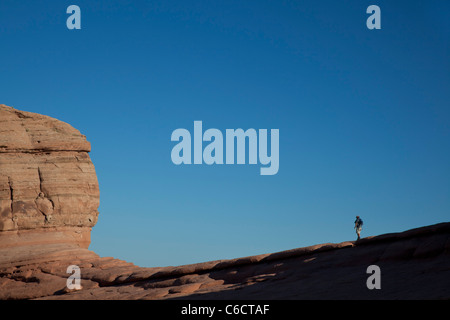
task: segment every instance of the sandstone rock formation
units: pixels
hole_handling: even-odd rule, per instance
[[[114,258],[100,257],[86,249],[70,247],[61,244],[36,249],[32,252],[6,257],[0,254],[0,299],[80,299],[119,300],[149,299],[232,300],[319,299],[450,299],[450,222],[406,231],[336,244],[323,244],[274,253],[227,260],[221,260],[175,267],[143,268]],[[82,290],[72,291],[66,289],[67,266],[74,264],[81,268]],[[369,290],[366,285],[367,277],[367,266],[377,264],[381,270],[381,290]]]
[[[0,104],[0,248],[22,245],[27,241],[30,245],[44,242],[75,243],[87,249],[90,242],[90,229],[97,222],[99,201],[99,189],[94,167],[89,157],[90,144],[80,132],[64,122],[42,115],[17,110]]]
[[[102,257],[87,249],[90,241],[90,231],[98,217],[99,190],[94,167],[88,155],[91,147],[83,135],[69,125],[48,117],[20,111],[0,104],[0,299],[244,299],[450,299],[450,223],[443,223],[392,234],[388,234],[335,244],[330,243],[261,255],[172,267],[144,268],[114,258]],[[379,265],[382,275],[381,290],[369,290],[366,285],[368,265]],[[81,270],[81,290],[69,290],[66,285],[69,275],[66,268],[76,264]]]

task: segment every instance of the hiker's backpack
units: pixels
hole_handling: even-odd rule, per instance
[[[360,217],[358,224],[361,228],[363,225],[363,221]]]

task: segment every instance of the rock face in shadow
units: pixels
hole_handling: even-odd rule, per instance
[[[356,242],[346,242],[335,244],[323,244],[273,253],[227,260],[221,260],[174,267],[143,268],[121,260],[107,257],[100,257],[87,249],[61,244],[31,247],[8,256],[0,249],[0,299],[38,299],[101,300],[114,299],[133,300],[138,299],[241,300],[261,299],[265,300],[290,299],[450,299],[450,223],[442,223],[403,232],[362,239]],[[82,289],[77,291],[66,289],[66,281],[69,276],[66,272],[69,265],[80,266]],[[368,290],[366,283],[368,278],[367,269],[369,265],[378,265],[381,271],[381,289]]]
[[[128,262],[108,257],[101,257],[87,249],[90,242],[90,231],[98,217],[99,190],[94,168],[89,158],[90,145],[76,129],[55,119],[20,111],[0,104],[0,299],[126,299],[200,299],[261,299],[265,300],[284,299],[450,299],[450,222],[442,223],[401,232],[365,238],[356,242],[330,243],[253,256],[172,267],[142,268]],[[381,271],[381,289],[368,290],[367,285],[367,268],[371,265],[378,265]],[[68,290],[67,285],[67,268],[72,265],[79,266],[82,290]]]

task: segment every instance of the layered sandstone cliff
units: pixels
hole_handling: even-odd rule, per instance
[[[0,105],[0,248],[5,247],[44,243],[73,243],[87,248],[90,241],[90,231],[97,221],[99,201],[99,188],[94,166],[89,158],[90,145],[85,136],[68,124],[46,116],[17,110],[11,107]]]
[[[94,167],[89,157],[90,145],[81,133],[69,125],[49,117],[21,111],[0,104],[0,299],[248,299],[450,299],[450,222],[400,232],[334,244],[330,243],[278,252],[227,260],[212,261],[184,266],[143,268],[121,260],[100,256],[89,250],[90,232],[98,218],[99,188]],[[75,265],[80,268],[82,290],[72,291],[67,289],[67,266]],[[381,268],[381,290],[367,289],[367,267],[374,264]]]

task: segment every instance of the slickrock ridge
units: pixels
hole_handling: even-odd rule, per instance
[[[101,257],[88,249],[91,229],[98,219],[99,189],[94,167],[88,155],[91,146],[80,132],[66,124],[52,118],[21,111],[0,104],[0,299],[126,299],[388,299],[450,299],[450,221],[397,233],[364,238],[356,242],[328,243],[278,252],[226,260],[220,260],[180,266],[147,268],[139,267],[131,263],[108,257]],[[369,290],[366,285],[368,266],[374,264],[381,268],[381,290]],[[81,290],[69,290],[66,286],[68,276],[67,267],[71,265],[78,265],[81,271]]]
[[[227,260],[220,260],[181,266],[169,267],[143,268],[114,258],[100,257],[90,250],[58,244],[39,247],[22,254],[6,257],[0,249],[0,299],[116,299],[132,300],[137,299],[223,299],[235,300],[248,299],[450,299],[450,223],[440,223],[403,232],[383,235],[335,244],[330,243],[272,253]],[[72,291],[66,289],[67,267],[74,264],[81,268],[82,290]],[[381,290],[369,290],[366,286],[368,265],[377,264],[381,270]]]

